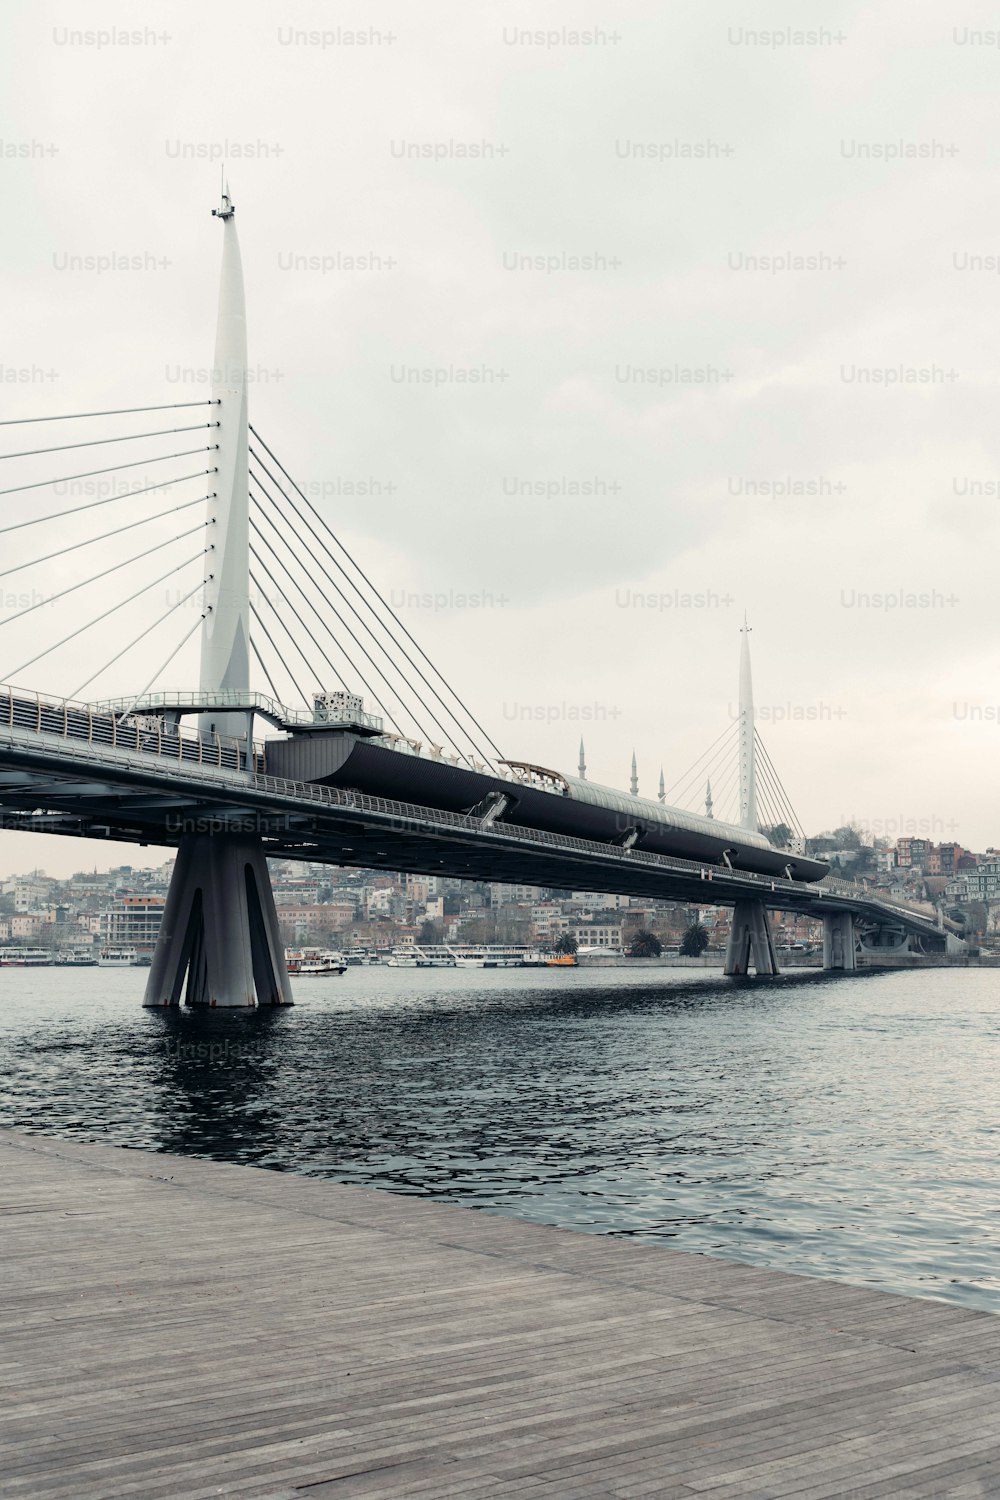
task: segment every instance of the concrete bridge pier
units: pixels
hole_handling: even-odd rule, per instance
[[[725,961],[725,975],[740,976],[748,974],[751,963],[757,976],[777,975],[779,971],[767,911],[762,901],[754,899],[746,899],[735,902]]]
[[[267,864],[259,836],[221,835],[187,835],[180,844],[143,1003],[147,1006],[173,1006],[186,1005],[228,1008],[293,1004]]]
[[[854,919],[851,911],[836,911],[823,914],[823,970],[835,970],[852,971],[856,970],[856,953]]]

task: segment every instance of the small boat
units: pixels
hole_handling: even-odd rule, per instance
[[[347,971],[347,963],[342,953],[334,951],[318,951],[304,954],[294,972],[300,977],[319,977],[334,974],[340,975]]]
[[[115,968],[136,966],[140,960],[136,949],[117,947],[109,947],[100,950],[98,961],[98,966],[104,968]]]
[[[577,966],[578,961],[576,956],[572,954],[565,954],[550,958],[545,961],[545,967],[572,967]]]

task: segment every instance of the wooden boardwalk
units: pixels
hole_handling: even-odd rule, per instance
[[[557,1230],[399,1196],[259,1170],[0,1131],[0,1369],[3,1435],[0,1494],[27,1500],[233,1496],[317,1500],[351,1497],[737,1497],[1000,1496],[1000,1317],[596,1236]]]

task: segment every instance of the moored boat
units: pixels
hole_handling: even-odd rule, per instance
[[[314,948],[290,951],[286,957],[287,970],[290,975],[306,977],[316,977],[334,974],[344,974],[348,966],[344,955],[339,951]]]
[[[53,961],[52,953],[45,949],[19,948],[13,947],[0,950],[0,967],[39,967],[51,965]]]
[[[139,956],[137,950],[123,947],[108,947],[100,950],[98,958],[98,966],[105,968],[135,967],[139,962]]]

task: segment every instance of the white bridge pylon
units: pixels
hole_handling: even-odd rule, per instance
[[[749,640],[750,628],[745,617],[741,635],[738,717],[739,791],[739,826],[754,832],[759,832],[756,786],[756,736]]]
[[[237,834],[212,837],[190,834],[181,839],[143,1004],[148,1007],[187,1005],[229,1008],[293,1004],[267,863],[260,835]],[[212,550],[205,589],[201,647],[201,691],[232,703],[231,694],[250,698],[249,569],[250,498],[248,465],[247,340],[244,282],[233,206],[226,186],[216,217],[222,222],[224,237],[212,390],[219,421],[216,492],[207,501]],[[252,716],[212,711],[201,717],[202,731],[245,741],[247,757],[252,757]]]

